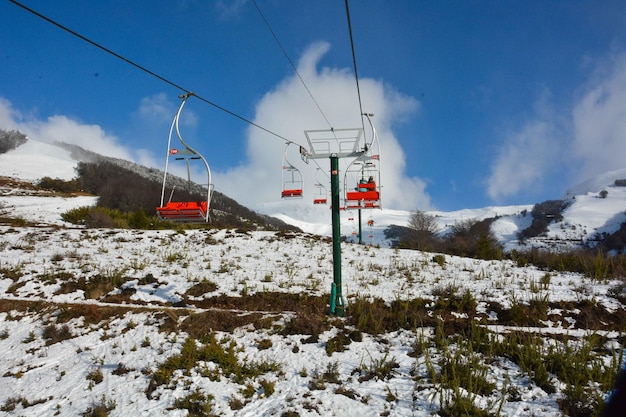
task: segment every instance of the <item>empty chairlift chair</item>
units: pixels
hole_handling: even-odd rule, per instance
[[[289,142],[286,146],[283,156],[282,173],[282,185],[281,198],[286,199],[299,199],[303,198],[303,188],[302,190],[303,182],[302,175],[299,169],[292,165],[287,158],[287,151],[289,147]]]
[[[328,192],[327,188],[319,181],[318,175],[321,169],[317,167],[316,172],[314,188],[314,198],[313,203],[317,205],[323,205],[327,204]]]
[[[160,206],[156,208],[157,214],[162,220],[178,222],[201,223],[205,223],[210,222],[210,216],[209,212],[213,189],[211,182],[211,173],[210,168],[205,158],[198,152],[189,146],[183,139],[179,130],[179,120],[181,112],[187,100],[194,93],[188,93],[181,96],[182,101],[173,121],[169,133],[165,169],[163,181]],[[175,186],[172,187],[168,200],[165,202],[165,197],[168,180],[168,170],[170,166],[170,157],[177,161],[185,161],[187,170],[187,183],[189,191],[191,191],[191,178],[190,161],[201,161],[207,173],[207,183],[201,185],[206,193],[206,199],[190,201],[188,200],[180,201],[172,201],[174,194]],[[178,139],[182,146],[180,149],[172,147],[172,139],[174,130]]]

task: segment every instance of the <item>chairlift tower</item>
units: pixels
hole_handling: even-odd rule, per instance
[[[336,316],[345,316],[345,300],[342,293],[341,258],[340,204],[339,158],[357,158],[363,155],[367,149],[361,149],[360,144],[363,133],[362,128],[332,129],[323,130],[306,130],[305,135],[309,145],[309,151],[303,148],[300,149],[302,159],[306,161],[310,159],[330,159],[330,165],[332,227],[333,257],[333,282],[331,286],[330,309],[329,314]]]

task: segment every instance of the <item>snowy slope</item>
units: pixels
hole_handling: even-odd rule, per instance
[[[626,220],[626,187],[603,186],[584,194],[576,194],[564,212],[564,221],[557,224],[552,224],[549,229],[548,238],[563,240],[572,240],[581,239],[581,233],[583,240],[594,239],[597,234],[611,233],[619,229],[620,225]],[[606,198],[599,197],[599,193],[602,189],[608,191]]]
[[[71,157],[70,152],[54,145],[32,140],[28,141],[14,150],[0,155],[0,176],[20,178],[25,181],[35,181],[44,177],[59,178],[65,180],[70,180],[76,176],[75,168],[78,162]]]
[[[287,293],[327,297],[332,275],[331,244],[307,235],[277,240],[274,232],[236,232],[228,230],[152,231],[36,228],[0,226],[0,251],[2,272],[19,271],[24,275],[16,279],[0,274],[0,306],[13,303],[16,307],[0,313],[0,406],[7,408],[17,400],[14,412],[0,411],[0,416],[78,416],[97,404],[110,404],[112,416],[185,416],[187,412],[172,406],[193,391],[214,395],[212,413],[223,416],[280,416],[288,410],[299,416],[337,415],[352,416],[432,416],[439,406],[437,387],[413,375],[427,376],[427,358],[411,356],[412,347],[421,337],[432,338],[433,328],[406,330],[375,336],[365,334],[342,351],[327,355],[326,346],[339,330],[335,327],[323,332],[316,343],[305,343],[306,335],[281,335],[273,330],[295,313],[291,312],[265,312],[277,324],[268,328],[242,327],[230,332],[216,331],[217,337],[227,345],[235,342],[240,360],[271,361],[279,364],[281,371],[249,382],[253,395],[246,401],[244,385],[223,374],[218,380],[205,376],[214,365],[200,363],[191,373],[179,372],[169,384],[162,385],[148,395],[150,377],[167,359],[181,353],[187,335],[184,331],[159,330],[167,316],[177,318],[181,326],[188,315],[214,311],[190,305],[188,312],[171,306],[185,299],[190,303],[217,296],[237,297],[263,292]],[[453,287],[460,295],[466,291],[479,301],[475,311],[491,318],[494,304],[508,309],[513,304],[543,298],[555,304],[593,300],[609,312],[624,308],[610,293],[616,282],[599,282],[573,273],[551,273],[547,285],[544,270],[517,267],[511,262],[486,261],[446,256],[444,265],[433,260],[433,254],[407,250],[378,249],[360,245],[343,244],[343,295],[349,300],[374,297],[390,300],[423,298],[436,300],[436,292]],[[550,394],[532,384],[516,364],[495,362],[489,367],[489,378],[498,388],[480,399],[482,404],[498,404],[505,386],[518,394],[502,403],[502,416],[558,417],[558,392]],[[102,277],[123,277],[124,283],[109,294],[113,297],[122,297],[124,310],[110,316],[95,311],[113,305],[102,295],[99,300],[89,298],[84,290],[64,286],[65,280],[81,277],[89,281]],[[601,333],[617,350],[619,333],[580,329],[568,314],[577,314],[554,309],[545,328],[523,330],[576,338]],[[392,358],[397,365],[388,378],[361,379],[355,370],[383,365]],[[324,388],[310,389],[312,380],[335,365],[339,382],[326,383]],[[82,317],[60,320],[72,307],[81,305],[98,317],[93,324]],[[50,344],[45,334],[47,328],[65,325],[70,338]],[[52,304],[43,310],[19,311],[17,303],[40,300]],[[195,285],[205,282],[215,283],[215,289],[199,296],[187,296]],[[261,380],[274,382],[274,393],[265,393],[259,384]],[[441,354],[430,349],[428,360],[437,363]],[[232,407],[233,398],[242,401],[241,409]],[[230,308],[227,315],[247,314]],[[503,326],[492,326],[495,331],[507,331]]]
[[[519,246],[515,240],[509,240],[506,244],[508,248],[546,247],[555,250],[569,250],[582,244],[591,245],[603,234],[609,234],[617,231],[626,219],[626,187],[615,186],[615,180],[626,179],[626,169],[605,173],[580,184],[567,191],[563,199],[567,205],[563,213],[563,220],[551,223],[545,236],[529,239],[524,246]],[[532,219],[518,217],[521,225],[527,227]],[[606,198],[600,195],[601,191],[606,191]],[[500,221],[507,222],[507,218]],[[511,232],[515,228],[511,227]]]
[[[253,311],[265,320],[229,331],[208,329],[225,346],[232,346],[239,361],[272,362],[281,369],[241,382],[209,360],[198,360],[190,370],[176,369],[170,381],[150,388],[151,379],[164,363],[182,352],[192,327],[184,326],[196,316],[195,328],[215,315],[223,321],[249,316],[251,312],[237,309],[236,300],[213,308],[207,301],[221,297],[239,298],[264,293],[328,298],[333,274],[331,244],[313,235],[295,234],[286,239],[273,232],[246,232],[230,230],[146,231],[49,227],[44,225],[62,225],[59,214],[70,207],[88,204],[91,200],[19,195],[6,189],[0,197],[0,209],[26,218],[37,215],[38,227],[0,226],[0,416],[53,416],[106,415],[118,417],[190,415],[179,404],[191,394],[212,395],[211,414],[223,416],[437,416],[443,390],[429,379],[429,366],[441,366],[444,354],[432,342],[423,354],[413,354],[414,346],[433,339],[434,327],[421,327],[375,335],[363,334],[361,340],[350,341],[345,350],[328,353],[327,348],[346,323],[338,320],[311,342],[309,334],[282,334],[278,332],[298,311]],[[554,336],[579,343],[586,337],[602,337],[605,342],[598,359],[608,364],[623,347],[620,331],[590,329],[578,324],[576,303],[594,306],[608,318],[625,308],[615,296],[620,281],[598,281],[573,273],[551,273],[533,268],[521,268],[509,261],[488,261],[446,256],[442,262],[429,253],[342,243],[343,294],[349,304],[358,299],[408,300],[419,298],[430,300],[429,309],[445,291],[471,295],[477,302],[475,313],[491,324],[485,327],[501,335],[513,330],[498,324],[495,309],[540,300],[554,305],[542,326],[515,330]],[[475,398],[479,405],[507,416],[559,417],[558,401],[563,398],[563,384],[557,381],[557,392],[547,392],[530,381],[528,375],[509,358],[486,359],[486,377],[496,388]],[[31,181],[44,176],[69,178],[68,156],[38,143],[0,159],[0,175],[20,174],[18,162],[28,160],[35,172],[22,174]],[[520,213],[529,207],[500,207],[435,214],[442,227],[464,219],[500,216],[496,227],[501,236],[511,236],[528,220]],[[312,234],[329,234],[330,212],[329,208],[295,204],[266,205],[262,209],[293,222]],[[606,200],[577,197],[568,217],[591,227],[610,215],[608,207],[618,203],[619,192],[610,190]],[[410,213],[385,209],[364,213],[364,222],[374,219],[374,226],[365,228],[368,238],[379,239],[386,225],[405,223]],[[356,226],[356,213],[342,213],[343,233],[349,237]],[[394,363],[388,375],[366,378],[367,372]],[[330,382],[313,384],[320,376],[334,370],[337,378]],[[117,284],[98,292],[79,283]],[[199,295],[192,291],[198,284],[214,284]],[[56,330],[62,337],[55,341],[48,337]],[[96,407],[110,409],[106,414],[93,412]],[[460,320],[466,314],[454,312]]]
[[[517,234],[532,224],[532,219],[530,215],[533,205],[507,206],[497,206],[448,212],[429,211],[436,219],[442,234],[459,222],[470,219],[479,220],[497,217],[492,227],[495,236],[504,246],[506,250],[527,248],[531,246],[569,248],[596,239],[598,234],[615,232],[626,218],[626,187],[614,187],[615,179],[626,179],[626,169],[605,173],[573,187],[565,193],[563,198],[569,204],[563,215],[563,221],[551,224],[547,235],[527,240],[523,246],[518,243]],[[67,180],[73,178],[78,161],[72,159],[69,152],[55,145],[30,140],[25,144],[13,151],[0,155],[0,176],[13,177],[29,181],[35,181],[45,176]],[[326,205],[314,205],[304,200],[260,203],[251,208],[260,213],[273,216],[306,232],[324,236],[332,235],[330,208]],[[41,200],[36,197],[12,199],[10,190],[1,192],[0,209],[13,210],[18,216],[37,222],[42,220],[45,212],[49,212],[60,222],[59,214],[74,206],[94,204],[96,200],[84,197],[73,199],[51,199]],[[390,225],[407,226],[411,212],[389,209],[362,210],[361,227],[364,243],[388,248],[392,243],[385,238],[384,231]],[[351,241],[356,241],[359,225],[357,211],[341,211],[341,234]],[[609,191],[606,199],[597,198],[601,190]]]

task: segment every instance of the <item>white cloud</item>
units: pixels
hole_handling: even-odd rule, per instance
[[[61,115],[50,116],[46,121],[37,121],[29,123],[22,128],[30,138],[44,142],[63,142],[77,145],[102,155],[125,159],[133,161],[133,159],[129,151],[123,146],[118,143],[118,139],[114,136],[107,134],[99,125],[88,125]]]
[[[286,78],[271,91],[265,94],[256,105],[255,123],[289,140],[308,147],[303,130],[361,127],[361,120],[354,77],[348,69],[317,68],[317,64],[330,47],[327,43],[317,43],[310,46],[299,61],[298,72],[324,113],[323,116],[296,75]],[[425,182],[417,178],[408,178],[404,175],[406,164],[405,155],[392,131],[392,124],[416,112],[418,108],[418,102],[373,79],[363,78],[359,80],[364,111],[375,113],[374,120],[380,139],[384,207],[401,209],[430,208],[430,199],[425,190]],[[247,161],[240,166],[214,175],[215,187],[245,205],[253,206],[257,203],[280,200],[282,155],[285,149],[285,141],[251,125],[248,129]],[[305,193],[312,201],[316,163],[306,164],[300,160],[297,146],[290,146],[288,155],[289,161],[303,172]],[[315,160],[327,174],[329,168],[329,160]],[[366,135],[370,133],[366,125]]]
[[[491,173],[487,183],[487,192],[489,197],[497,201],[529,190],[540,188],[548,172],[554,169],[559,157],[559,145],[556,140],[556,129],[551,120],[539,118],[528,123],[519,130],[509,136],[500,150],[491,168]]]
[[[136,131],[143,137],[156,138],[162,146],[155,146],[159,150],[157,158],[152,151],[145,149],[134,150],[137,163],[150,167],[154,167],[163,170],[168,152],[166,145],[169,133],[175,116],[181,104],[182,96],[174,102],[164,93],[157,93],[142,99],[139,107],[132,116]],[[194,147],[192,139],[199,124],[199,118],[192,108],[195,100],[193,96],[188,99],[180,116],[179,124],[181,136],[190,146]],[[202,163],[199,161],[190,165],[189,172],[191,180],[203,186],[207,185],[207,173]],[[174,175],[186,179],[188,175],[187,166],[183,163],[172,163],[171,158],[168,168],[168,175]],[[173,130],[170,147],[175,148],[181,148],[182,146],[177,137],[175,130]]]
[[[564,186],[570,186],[574,183],[586,180],[600,174],[626,167],[626,53],[620,53],[598,62],[586,84],[581,87],[575,99],[561,114],[569,114],[566,119],[551,110],[544,94],[538,101],[533,118],[505,138],[492,165],[490,175],[487,181],[487,194],[497,202],[504,198],[536,191],[553,178],[571,176]]]
[[[579,100],[574,107],[572,113],[574,137],[572,145],[573,155],[579,164],[579,180],[583,180],[595,175],[611,170],[626,167],[626,53],[613,56],[600,64],[596,70],[593,78],[584,89]]]
[[[31,116],[27,117],[13,108],[10,102],[4,99],[0,99],[0,126],[5,129],[18,130],[25,134],[31,139],[46,143],[61,142],[77,145],[89,150],[103,155],[125,159],[133,161],[131,154],[125,147],[121,145],[116,137],[105,132],[100,126],[85,124],[62,115],[51,116],[44,120],[40,120]]]
[[[8,100],[0,97],[0,128],[7,130],[19,130],[25,134],[31,139],[47,143],[58,141],[77,145],[91,151],[107,156],[119,158],[135,162],[150,167],[162,168],[163,162],[147,149],[133,149],[123,145],[117,137],[108,133],[98,125],[83,124],[79,121],[63,115],[53,115],[44,120],[31,115],[26,115],[14,108]],[[168,101],[165,94],[160,93],[142,99],[139,107],[132,115],[138,131],[148,136],[159,137],[163,136],[164,144],[168,136],[162,132],[167,132],[179,103]],[[181,116],[181,126],[196,127],[198,123],[198,118],[192,110],[186,109]],[[186,177],[186,171],[182,168],[174,174]],[[165,148],[162,153],[165,157]]]
[[[132,133],[127,132],[127,136],[137,137],[136,142],[147,144],[158,143],[162,146],[152,146],[153,149],[157,149],[157,156],[151,151],[147,149],[133,149],[133,154],[136,162],[142,165],[163,169],[167,151],[166,146],[169,130],[172,125],[173,118],[181,102],[180,100],[171,101],[165,93],[158,93],[142,98],[138,109],[132,113]],[[180,119],[181,133],[184,139],[190,139],[185,136],[189,128],[193,133],[199,124],[199,120],[192,106],[186,105]],[[186,168],[181,164],[175,164],[168,169],[175,175],[187,178]],[[180,147],[179,143],[174,135],[173,147]],[[202,183],[206,183],[206,176],[203,174]],[[190,101],[195,100],[190,97]]]
[[[155,123],[159,125],[167,124],[171,120],[175,110],[173,105],[167,98],[166,93],[159,93],[148,97],[144,97],[141,101],[138,111],[136,113],[137,117],[147,122]]]
[[[11,103],[7,100],[1,97],[0,98],[0,128],[7,130],[19,130],[18,126],[19,124],[18,120],[22,119],[23,117],[21,113],[13,107]]]
[[[220,18],[225,20],[232,19],[238,17],[248,2],[248,0],[220,0],[215,3],[215,8]]]
[[[161,131],[163,126],[169,126],[180,104],[180,101],[174,104],[170,101],[165,93],[158,93],[151,96],[143,98],[137,111],[134,116],[139,119],[143,125],[156,125]],[[189,127],[196,127],[198,124],[198,119],[195,113],[186,106],[185,111],[181,113],[180,124]]]

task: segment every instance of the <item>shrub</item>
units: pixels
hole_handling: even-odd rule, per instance
[[[395,374],[395,369],[401,367],[394,357],[388,358],[388,352],[385,355],[378,359],[374,359],[370,354],[370,360],[369,364],[362,363],[354,372],[359,373],[361,376],[357,379],[360,382],[368,381],[372,379],[379,380],[388,380]]]
[[[403,300],[399,299],[392,301],[389,306],[381,299],[368,300],[363,297],[357,297],[350,305],[348,310],[349,314],[348,319],[349,323],[355,327],[357,331],[375,335],[387,332],[396,331],[400,329],[412,329],[423,326],[434,324],[432,317],[429,317],[426,305],[431,301],[419,298],[411,300]]]
[[[178,409],[184,409],[189,411],[189,416],[213,416],[212,411],[214,399],[214,396],[210,394],[203,394],[200,390],[196,389],[196,390],[184,397],[175,400],[174,403],[173,408]]]
[[[4,412],[14,411],[18,404],[19,404],[25,399],[18,397],[9,397],[4,405],[0,406],[0,411],[6,411]]]
[[[257,341],[257,346],[259,350],[263,350],[268,349],[273,346],[273,343],[271,339],[263,339]]]
[[[98,368],[87,375],[86,379],[91,381],[95,384],[98,384],[102,382],[104,378],[102,370]]]
[[[86,221],[86,226],[92,228],[114,228],[119,223],[114,220],[114,217],[117,217],[113,211],[100,209],[101,208],[95,208],[90,212],[88,217]]]
[[[244,401],[237,397],[234,396],[229,399],[228,403],[231,410],[241,410],[245,405]]]
[[[130,227],[134,229],[148,229],[151,225],[152,220],[148,217],[142,208],[139,209],[130,213],[128,222]]]
[[[308,385],[311,390],[324,390],[326,387],[326,383],[331,383],[338,384],[341,382],[339,373],[338,368],[338,362],[329,362],[326,367],[326,368],[322,373],[318,370],[315,371]]]
[[[111,271],[107,271],[103,274],[98,274],[89,278],[89,280],[85,282],[84,277],[79,278],[78,282],[84,291],[86,299],[98,299],[104,295],[105,295],[114,289],[119,287],[131,278],[123,277],[123,272],[120,270],[113,270]]]
[[[335,352],[342,352],[346,350],[346,346],[350,344],[351,340],[344,331],[340,331],[335,337],[331,338],[327,341],[325,349],[328,356],[330,356]]]
[[[502,259],[502,247],[491,230],[491,225],[496,218],[489,218],[480,221],[473,219],[468,219],[456,224],[452,228],[452,233],[442,243],[441,251],[447,253],[455,255],[485,259]]]
[[[104,207],[94,207],[85,206],[73,209],[61,214],[63,220],[74,224],[85,225],[91,228],[128,228],[145,229],[153,227],[155,224],[154,219],[149,218],[141,209],[136,212],[122,212],[116,209],[112,209]]]
[[[88,218],[90,213],[91,213],[92,207],[86,206],[82,206],[70,210],[66,212],[61,214],[61,218],[65,221],[74,224],[85,224]]]
[[[440,254],[436,254],[438,255],[433,256],[432,261],[437,264],[441,267],[443,268],[445,265],[445,256]]]
[[[119,363],[117,368],[112,371],[113,376],[114,375],[118,375],[119,376],[124,375],[130,372],[132,370],[128,368],[123,363]]]
[[[54,179],[50,177],[42,177],[36,185],[40,188],[66,194],[73,193],[79,191],[79,188],[77,180],[72,180],[66,181],[58,178]]]
[[[467,219],[459,222],[451,227],[451,232],[445,236],[436,236],[433,231],[408,228],[403,229],[397,226],[386,229],[385,234],[397,236],[396,247],[416,249],[462,256],[486,259],[502,259],[504,250],[491,230],[491,224],[497,218],[489,218],[480,221],[473,219]],[[428,221],[421,218],[429,215],[423,214],[418,214],[417,224]]]
[[[259,382],[263,391],[263,396],[267,397],[271,396],[275,391],[275,383],[274,381],[270,381],[266,379],[261,379]]]
[[[219,369],[222,375],[233,378],[234,382],[241,383],[250,378],[254,378],[263,374],[280,370],[280,364],[268,361],[250,362],[246,360],[241,363],[237,355],[237,346],[235,342],[226,340],[221,343],[213,333],[205,338],[201,344],[191,337],[187,338],[183,344],[180,354],[171,356],[153,372],[146,393],[148,397],[159,385],[169,384],[174,373],[178,368],[186,374],[194,368],[199,361],[215,363]]]
[[[219,288],[215,282],[207,280],[203,280],[203,281],[194,285],[187,290],[185,294],[190,296],[199,297],[207,293],[210,293],[215,291]]]
[[[47,339],[46,344],[49,345],[65,340],[72,338],[73,336],[67,325],[64,325],[59,327],[53,324],[51,324],[44,329],[43,334],[43,338]]]
[[[326,316],[320,314],[310,313],[301,313],[286,322],[282,332],[283,335],[290,335],[299,334],[310,335],[316,338],[330,327]]]
[[[389,316],[389,308],[387,307],[382,299],[376,299],[370,302],[370,301],[363,297],[357,297],[351,304],[348,310],[349,314],[348,318],[351,324],[355,326],[359,331],[375,335],[384,333],[385,329],[384,323],[386,318]]]
[[[114,400],[106,400],[105,396],[103,395],[100,402],[92,404],[82,415],[84,417],[105,417],[109,415],[109,412],[115,409],[117,404]]]
[[[605,253],[600,249],[595,250],[587,249],[576,250],[564,253],[557,253],[534,248],[525,252],[513,251],[510,255],[512,260],[522,267],[531,264],[539,268],[560,271],[568,271],[581,273],[598,280],[608,278],[617,278],[626,276],[626,256],[622,254],[614,256],[609,255]]]
[[[544,343],[540,336],[524,334],[519,332],[512,332],[504,335],[495,348],[498,355],[507,357],[514,362],[529,376],[530,380],[547,393],[552,395],[556,390],[551,379],[544,356]]]
[[[4,267],[0,266],[0,276],[5,277],[3,278],[14,280],[12,281],[17,282],[24,274],[24,273],[21,268],[17,266],[13,267]]]

